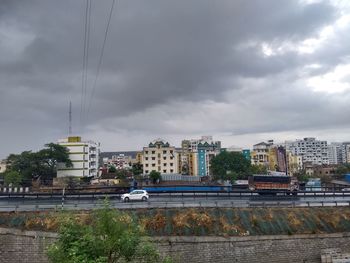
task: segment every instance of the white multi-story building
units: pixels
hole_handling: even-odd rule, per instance
[[[329,145],[328,146],[328,152],[329,164],[338,164],[342,163],[342,143],[336,143],[334,142]]]
[[[0,160],[0,173],[4,173],[6,171],[7,167],[7,165],[6,160]]]
[[[153,170],[161,173],[162,174],[179,174],[178,165],[178,155],[174,146],[170,146],[170,144],[161,139],[157,139],[149,144],[148,147],[144,147],[142,157],[143,173],[148,174]]]
[[[309,162],[315,165],[328,164],[329,164],[328,152],[328,148],[327,141],[321,141],[317,140],[314,138],[305,138],[302,140],[290,141],[286,141],[286,149],[295,155],[302,156],[303,162],[303,163],[308,162]]]
[[[100,148],[100,144],[92,141],[82,141],[80,137],[70,137],[58,141],[58,144],[64,146],[68,149],[69,153],[69,158],[71,159],[73,166],[71,167],[66,167],[65,164],[59,163],[57,169],[57,177],[98,177],[99,154]]]
[[[341,157],[342,163],[350,163],[350,142],[343,142],[341,145]]]
[[[188,142],[188,150],[191,152],[197,152],[198,150],[198,145],[208,145],[214,147],[214,149],[220,149],[221,147],[221,142],[219,141],[214,141],[212,136],[201,136],[201,138],[199,139],[184,140],[183,143],[184,145],[184,142]]]

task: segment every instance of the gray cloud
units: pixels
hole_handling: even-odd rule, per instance
[[[117,1],[106,46],[103,62],[89,116],[82,130],[77,128],[79,124],[83,44],[83,28],[85,1],[18,1],[2,1],[0,8],[0,105],[1,140],[0,156],[23,149],[38,147],[46,142],[66,135],[68,102],[73,101],[75,131],[103,142],[112,143],[107,148],[118,147],[118,141],[111,142],[111,138],[135,132],[141,138],[164,135],[173,138],[208,133],[249,134],[279,131],[298,131],[312,127],[319,129],[340,126],[350,118],[344,114],[349,95],[314,93],[307,85],[307,78],[325,74],[341,63],[348,63],[349,49],[345,44],[349,34],[348,27],[328,40],[312,53],[298,53],[296,47],[307,39],[316,38],[325,26],[333,25],[340,15],[340,11],[328,1],[306,5],[293,0],[283,2],[274,0],[248,1],[223,1],[199,0],[175,1],[166,0],[138,1]],[[95,74],[111,1],[93,1],[91,37],[89,53],[89,98]],[[271,56],[265,56],[261,49],[264,43],[277,48],[288,43],[292,48]],[[142,147],[131,142],[123,147],[136,148]],[[319,64],[318,68],[305,68],[312,64]]]

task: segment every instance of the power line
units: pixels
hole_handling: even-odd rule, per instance
[[[82,78],[81,97],[80,118],[80,124],[81,128],[83,127],[85,118],[86,102],[87,85],[88,75],[87,68],[88,70],[88,63],[90,35],[90,31],[91,11],[91,0],[86,0],[84,27],[84,42],[83,53]]]
[[[89,4],[88,22],[87,38],[86,51],[86,57],[85,80],[85,86],[84,103],[84,107],[83,111],[85,115],[86,109],[87,91],[88,89],[88,72],[89,54],[90,39],[90,35],[91,15],[91,9],[92,1],[90,0],[88,0]],[[84,119],[85,121],[85,118]]]
[[[94,97],[96,87],[98,78],[100,73],[100,70],[102,63],[104,52],[106,42],[110,25],[111,20],[115,3],[115,0],[112,0],[112,4],[110,10],[108,19],[104,36],[104,38],[101,51],[98,65],[94,82],[89,102],[87,111],[87,115],[88,115],[91,107],[93,97]]]

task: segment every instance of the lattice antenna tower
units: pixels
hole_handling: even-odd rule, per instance
[[[69,107],[69,129],[68,133],[70,137],[72,134],[72,104],[70,100]]]

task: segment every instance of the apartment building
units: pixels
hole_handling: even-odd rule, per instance
[[[159,172],[162,174],[175,174],[179,173],[178,164],[178,155],[174,146],[170,146],[170,144],[161,139],[158,139],[148,144],[148,147],[143,147],[142,157],[143,173],[148,174],[154,170]]]
[[[328,152],[329,164],[338,164],[342,163],[342,143],[338,143],[334,142],[329,145],[328,146]]]
[[[182,167],[188,167],[188,174],[196,176],[207,176],[211,175],[210,168],[210,160],[215,156],[220,153],[221,149],[221,141],[214,141],[212,136],[203,136],[199,139],[183,140],[181,145],[182,147],[181,153],[182,157]],[[193,166],[196,165],[197,167]]]
[[[302,156],[303,162],[303,163],[308,162],[309,162],[314,165],[330,164],[329,163],[328,152],[328,148],[327,141],[324,141],[316,140],[316,138],[305,138],[302,140],[290,141],[286,141],[286,146],[287,150],[291,152],[295,155],[297,155]]]
[[[82,141],[81,137],[77,136],[73,137],[73,136],[58,141],[58,144],[64,146],[68,149],[69,153],[69,158],[71,159],[73,166],[71,167],[66,167],[65,164],[59,163],[57,167],[57,177],[98,177],[98,164],[100,148],[100,144],[92,141]]]
[[[341,161],[342,159],[341,163],[350,163],[350,142],[343,142],[341,145]]]
[[[117,169],[131,169],[131,167],[133,160],[132,156],[127,155],[122,153],[121,153],[117,155],[113,155],[112,158],[104,158],[103,161],[105,166],[109,166],[111,165],[115,167]]]
[[[270,159],[271,155],[270,150],[272,148],[273,144],[273,140],[269,140],[268,142],[263,142],[253,145],[253,150],[251,153],[251,163],[255,165],[263,165],[267,167],[271,166],[270,165]]]
[[[0,160],[0,173],[2,173],[6,172],[7,166],[6,160]]]
[[[302,156],[295,155],[290,152],[287,151],[286,153],[287,155],[288,175],[291,176],[292,176],[299,172],[303,170],[303,165]]]

